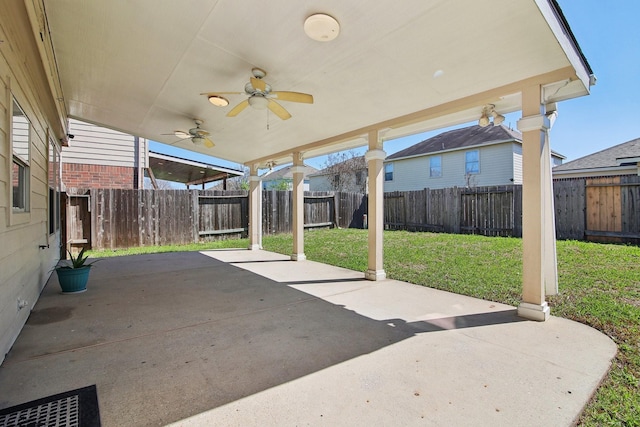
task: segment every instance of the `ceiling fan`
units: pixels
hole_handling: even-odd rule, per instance
[[[248,99],[241,102],[227,113],[227,117],[234,117],[244,110],[247,106],[251,106],[256,109],[265,109],[267,108],[283,120],[291,119],[291,114],[275,100],[313,104],[313,96],[305,93],[286,91],[273,91],[271,86],[263,80],[267,72],[259,68],[253,68],[252,71],[253,76],[244,88],[244,92],[209,92],[200,94],[207,96],[214,105],[225,106],[229,103],[220,95],[229,94],[244,94],[249,95]]]
[[[174,135],[180,139],[170,145],[173,145],[183,140],[190,139],[196,145],[204,146],[210,148],[215,146],[213,142],[209,138],[210,132],[199,127],[203,124],[203,121],[199,119],[194,119],[195,127],[188,130],[188,132],[180,130],[177,130],[170,134],[162,134],[165,135]]]

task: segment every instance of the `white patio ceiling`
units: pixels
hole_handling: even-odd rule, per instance
[[[532,84],[546,84],[545,101],[552,102],[588,94],[590,71],[551,0],[494,0],[488,3],[475,0],[405,0],[398,2],[347,1],[341,0],[310,1],[272,0],[108,1],[56,0],[45,5],[68,116],[168,144],[176,142],[173,130],[193,128],[193,117],[205,120],[202,127],[210,131],[215,148],[196,147],[189,139],[175,145],[239,163],[289,162],[293,151],[303,151],[306,158],[337,150],[364,145],[367,130],[377,129],[385,139],[478,119],[483,103],[494,103],[501,114],[521,109],[520,88]],[[255,66],[269,72],[265,79],[275,90],[311,93],[315,101],[313,105],[280,102],[293,116],[284,122],[273,114],[248,108],[233,119],[225,114],[246,96],[229,94],[230,106],[222,108],[212,106],[201,92],[242,91]],[[311,41],[302,29],[308,15],[321,12],[335,17],[341,26],[340,35],[332,42]]]

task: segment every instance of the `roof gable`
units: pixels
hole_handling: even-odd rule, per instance
[[[511,129],[503,125],[496,126],[492,125],[484,127],[476,125],[444,132],[391,155],[386,158],[389,160],[431,154],[439,152],[460,149],[467,147],[512,141],[521,143],[521,134],[517,131]]]

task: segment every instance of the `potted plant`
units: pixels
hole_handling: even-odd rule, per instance
[[[78,293],[86,291],[86,287],[91,267],[98,260],[88,263],[87,262],[88,256],[84,256],[85,251],[84,247],[76,257],[69,251],[70,260],[65,260],[55,269],[57,274],[59,283],[62,289],[62,294],[69,294]]]

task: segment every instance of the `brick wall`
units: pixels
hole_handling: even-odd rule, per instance
[[[65,187],[70,188],[109,188],[132,189],[138,188],[136,168],[119,166],[113,166],[82,164],[64,163],[62,166],[62,181]]]

